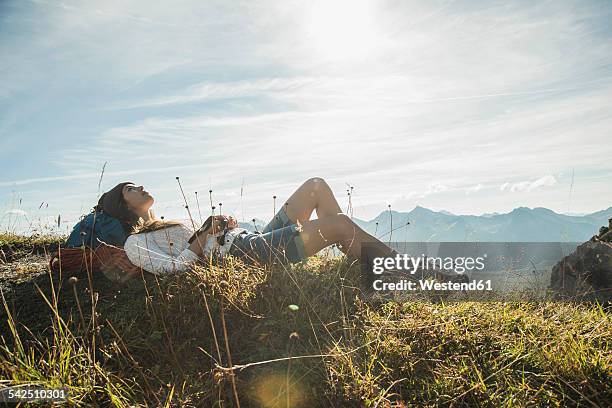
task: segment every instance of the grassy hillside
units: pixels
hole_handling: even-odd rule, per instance
[[[257,407],[402,406],[605,406],[612,398],[612,325],[609,312],[596,304],[548,303],[502,303],[364,302],[359,294],[358,268],[342,259],[311,258],[307,263],[269,269],[250,267],[237,262],[200,266],[186,274],[158,279],[148,273],[119,287],[100,276],[79,276],[76,283],[66,275],[38,274],[45,258],[21,247],[19,257],[8,256],[2,267],[29,278],[4,283],[4,306],[0,316],[0,376],[3,385],[33,383],[69,387],[72,406],[252,406]]]

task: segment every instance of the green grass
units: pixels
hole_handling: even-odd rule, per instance
[[[1,333],[5,344],[0,351],[0,377],[5,384],[39,383],[51,386],[68,385],[73,406],[235,406],[239,400],[241,406],[283,407],[290,406],[604,406],[611,401],[612,326],[609,313],[598,305],[554,302],[492,303],[362,302],[358,289],[358,268],[338,259],[312,258],[307,263],[270,269],[253,268],[237,262],[223,266],[205,265],[179,276],[158,280],[147,274],[118,288],[99,277],[92,279],[99,298],[94,308],[86,277],[81,277],[74,289],[61,277],[45,278],[50,283],[40,291],[47,296],[31,334],[10,312],[0,316],[7,323]]]
[[[66,240],[66,237],[54,235],[40,235],[40,234],[28,236],[24,236],[7,232],[0,232],[0,246],[14,249],[18,248],[31,249],[63,242]]]
[[[47,234],[37,234],[29,236],[24,236],[15,234],[8,232],[0,232],[0,262],[4,262],[11,261],[25,255],[34,253],[39,254],[44,254],[45,250],[54,249],[66,240],[66,237]]]

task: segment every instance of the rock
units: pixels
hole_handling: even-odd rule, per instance
[[[612,243],[603,241],[597,239],[588,241],[578,246],[573,253],[565,257],[553,267],[549,288],[556,292],[557,297],[566,297],[584,300],[596,300],[603,303],[612,301]]]
[[[602,226],[599,231],[599,234],[591,238],[592,241],[601,241],[612,242],[612,218],[609,219],[609,224],[606,228],[606,226]]]

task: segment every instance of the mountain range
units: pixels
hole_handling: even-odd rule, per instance
[[[383,241],[402,242],[524,242],[583,242],[588,240],[599,231],[600,226],[608,225],[608,219],[612,217],[612,208],[580,216],[559,214],[549,209],[540,207],[535,208],[519,207],[506,214],[495,213],[479,215],[455,215],[445,211],[434,211],[418,206],[409,212],[385,211],[372,220],[368,221],[353,219],[362,228]]]
[[[383,241],[402,242],[565,242],[583,242],[588,240],[599,231],[600,226],[608,225],[608,219],[612,217],[612,207],[601,211],[583,215],[570,215],[560,214],[546,208],[539,207],[533,208],[519,207],[508,213],[492,213],[480,215],[456,215],[446,211],[434,211],[418,206],[408,212],[384,211],[372,220],[353,219],[360,227]],[[240,226],[252,231],[256,229],[261,231],[266,223],[256,218],[255,223],[240,223]]]

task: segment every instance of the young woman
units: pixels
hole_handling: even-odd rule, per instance
[[[341,251],[363,261],[362,246],[367,243],[367,257],[378,256],[394,256],[397,252],[363,230],[343,213],[329,186],[324,179],[315,177],[307,180],[293,193],[261,232],[251,232],[243,228],[238,228],[238,223],[234,218],[221,215],[214,216],[213,227],[197,234],[192,243],[188,242],[194,233],[193,228],[179,222],[157,219],[151,210],[154,199],[143,187],[127,183],[122,186],[122,199],[125,205],[121,206],[132,215],[142,219],[143,226],[127,238],[124,249],[131,262],[154,274],[160,274],[185,271],[191,262],[212,254],[231,255],[259,261],[300,262],[332,244],[337,244]],[[219,226],[222,220],[227,221],[227,228],[222,231]],[[313,210],[317,215],[317,219],[309,220]],[[131,219],[128,213],[121,218]]]
[[[130,234],[134,232],[141,218],[128,209],[124,196],[133,196],[136,187],[130,181],[119,184],[102,195],[91,213],[84,216],[74,227],[65,245],[68,248],[78,248],[85,246],[95,250],[103,243],[109,245],[122,247]],[[152,216],[149,212],[142,216],[148,219]],[[129,199],[134,202],[134,197]]]

